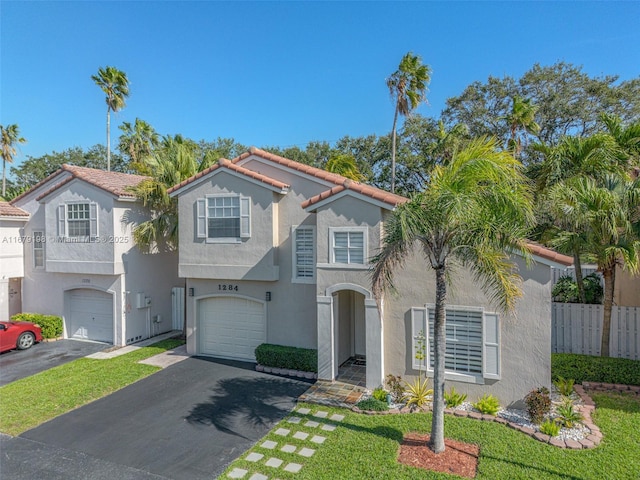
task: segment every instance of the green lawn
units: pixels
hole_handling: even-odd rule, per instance
[[[460,478],[448,475],[430,472],[398,464],[396,460],[400,443],[405,432],[429,432],[431,414],[414,414],[375,416],[356,414],[351,411],[303,404],[314,412],[320,410],[344,414],[345,418],[334,432],[322,432],[317,429],[282,422],[267,436],[249,451],[265,454],[265,458],[256,463],[245,461],[246,453],[233,463],[221,478],[227,478],[227,473],[235,467],[250,471],[244,478],[249,478],[254,471],[283,479],[434,479]],[[598,407],[593,418],[604,434],[604,441],[596,449],[577,451],[564,450],[541,443],[521,433],[499,424],[447,416],[445,420],[445,433],[447,437],[481,445],[477,479],[554,479],[577,480],[596,479],[637,480],[640,476],[640,400],[627,396],[608,394],[593,394]],[[328,437],[322,446],[315,446],[307,440],[298,442],[289,435],[286,439],[273,433],[279,427]],[[287,473],[280,468],[276,471],[264,464],[267,459],[274,456],[285,461],[303,464],[303,468],[297,473]],[[311,458],[304,458],[294,453],[284,453],[279,450],[284,443],[318,449]],[[278,446],[274,451],[261,448],[264,439],[278,442]]]
[[[14,382],[0,388],[0,432],[15,436],[60,415],[107,395],[157,371],[159,367],[136,363],[141,360],[174,348],[185,342],[179,340],[169,339],[115,358],[104,360],[82,358]]]

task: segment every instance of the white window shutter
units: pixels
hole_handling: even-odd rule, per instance
[[[95,238],[98,234],[98,227],[97,216],[98,214],[97,209],[97,205],[95,202],[91,202],[93,203],[90,203],[90,236]]]
[[[411,307],[411,337],[412,339],[410,347],[411,347],[412,367],[416,370],[425,370],[428,356],[427,348],[428,342],[428,332],[426,323],[427,317],[427,308],[421,308]],[[418,342],[417,337],[422,333],[425,337],[425,359],[420,362],[416,357],[416,353],[418,346]]]
[[[206,211],[206,199],[202,198],[203,199],[197,199],[196,203],[197,217],[197,229],[196,234],[197,238],[207,238]]]
[[[61,237],[65,237],[66,233],[66,206],[67,205],[63,204],[58,206],[58,236]]]
[[[498,380],[501,378],[500,343],[500,323],[499,316],[494,313],[484,313],[484,345],[483,374],[484,378]]]
[[[251,234],[250,227],[250,198],[240,196],[240,238],[249,238]]]

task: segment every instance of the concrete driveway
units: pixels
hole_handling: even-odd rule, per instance
[[[10,383],[14,381],[71,361],[103,350],[112,346],[102,343],[66,339],[53,342],[41,342],[26,350],[14,350],[0,354],[0,386]]]
[[[309,387],[309,383],[272,376],[256,372],[253,364],[194,357],[189,358],[106,397],[55,419],[16,438],[0,438],[3,477],[18,479],[38,478],[49,479],[129,478],[133,479],[164,478],[179,480],[215,479],[229,463],[249,448],[294,408],[296,398]],[[67,461],[51,461],[65,456]]]

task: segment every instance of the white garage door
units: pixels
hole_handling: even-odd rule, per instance
[[[264,308],[262,303],[248,299],[233,297],[214,297],[198,301],[199,329],[199,353],[226,358],[255,361],[255,348],[266,341],[266,326]]]
[[[113,325],[113,298],[111,294],[99,291],[87,289],[72,290],[69,294],[69,317],[67,320],[67,333],[70,338],[78,338],[113,343],[114,338]]]

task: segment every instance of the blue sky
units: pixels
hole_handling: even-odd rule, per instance
[[[117,145],[118,125],[139,117],[152,124],[160,134],[180,133],[195,140],[230,137],[246,145],[304,146],[313,139],[334,142],[344,135],[388,134],[394,111],[385,82],[408,50],[420,55],[433,69],[428,105],[419,109],[420,114],[438,117],[448,97],[458,95],[471,81],[485,81],[489,75],[518,77],[537,62],[547,66],[561,60],[582,66],[589,75],[618,74],[623,80],[640,76],[640,2],[219,2],[197,1],[19,2],[2,0],[0,10],[0,124],[17,123],[28,143],[21,146],[16,161],[72,147],[105,143],[105,96],[90,78],[101,66],[112,65],[126,72],[131,82],[131,95],[124,110],[112,116],[112,143]]]

